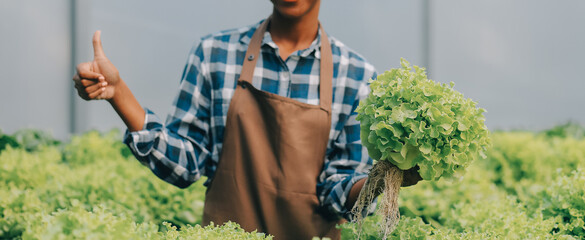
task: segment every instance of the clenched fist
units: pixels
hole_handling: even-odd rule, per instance
[[[94,58],[93,61],[81,63],[77,65],[77,73],[74,75],[73,80],[79,96],[85,100],[102,99],[112,99],[116,91],[116,87],[120,81],[119,73],[117,69],[109,60],[105,55],[103,50],[100,36],[102,32],[96,31],[93,37]]]

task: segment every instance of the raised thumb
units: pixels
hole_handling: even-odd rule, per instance
[[[105,54],[102,47],[101,38],[101,31],[99,30],[94,33],[93,40],[94,55],[94,59],[98,57],[105,57]]]

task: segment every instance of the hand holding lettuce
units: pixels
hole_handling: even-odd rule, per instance
[[[424,68],[412,66],[405,60],[401,59],[401,68],[392,69],[378,76],[376,80],[371,80],[371,93],[366,99],[362,100],[356,110],[358,114],[357,119],[361,124],[361,135],[362,143],[368,150],[370,157],[377,161],[373,168],[352,212],[356,215],[359,224],[363,210],[375,197],[373,183],[383,180],[385,184],[379,210],[384,217],[385,235],[389,234],[397,223],[399,216],[397,200],[398,192],[403,180],[404,171],[418,168],[418,172],[423,180],[437,180],[443,177],[450,177],[462,172],[477,156],[485,157],[485,152],[490,143],[487,128],[484,123],[485,119],[483,115],[484,109],[476,107],[476,103],[454,90],[453,85],[441,84],[428,79]]]

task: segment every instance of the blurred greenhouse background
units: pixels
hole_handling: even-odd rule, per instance
[[[342,0],[322,0],[320,18],[327,32],[362,54],[381,72],[398,66],[401,56],[416,65],[427,67],[431,79],[442,82],[455,82],[455,88],[476,101],[486,110],[487,126],[492,130],[526,129],[539,130],[570,121],[585,124],[585,76],[585,0],[547,0],[481,0],[477,1],[455,0],[432,1],[428,0],[395,1],[383,0],[360,1]],[[95,30],[102,30],[102,40],[106,54],[115,65],[142,105],[155,111],[164,120],[177,91],[180,77],[190,48],[205,35],[221,30],[254,24],[271,13],[271,2],[264,0],[243,1],[229,0],[202,1],[76,0],[0,0],[0,129],[7,133],[28,127],[47,130],[60,139],[91,129],[105,130],[126,128],[108,104],[102,101],[86,102],[77,97],[71,79],[76,63],[92,60],[91,36]]]

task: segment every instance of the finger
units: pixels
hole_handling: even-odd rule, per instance
[[[91,72],[93,71],[92,66],[92,62],[85,62],[78,64],[76,67],[77,72],[85,72],[89,71]]]
[[[85,92],[89,94],[90,95],[95,92],[97,91],[101,91],[101,90],[103,87],[104,86],[100,83],[96,84],[94,84],[87,87],[85,87]]]
[[[93,40],[94,55],[94,59],[100,57],[105,57],[105,53],[103,51],[101,40],[101,31],[99,30],[94,33]]]
[[[83,79],[97,81],[101,78],[103,78],[103,75],[100,74],[95,72],[88,71],[86,72],[79,72],[78,74],[81,79]]]
[[[82,63],[77,65],[77,75],[79,75],[79,78],[88,79],[98,79],[99,77],[103,77],[102,75],[94,71],[93,70],[90,62],[85,62],[87,63]]]
[[[104,91],[96,98],[99,99],[105,99],[106,95],[106,91]]]
[[[90,99],[97,99],[97,97],[101,95],[105,90],[105,89],[106,88],[102,87],[100,88],[95,91],[89,93],[88,95]]]
[[[86,87],[92,86],[93,85],[97,85],[103,87],[107,86],[107,82],[103,81],[94,80],[82,79],[79,81],[81,86]]]

